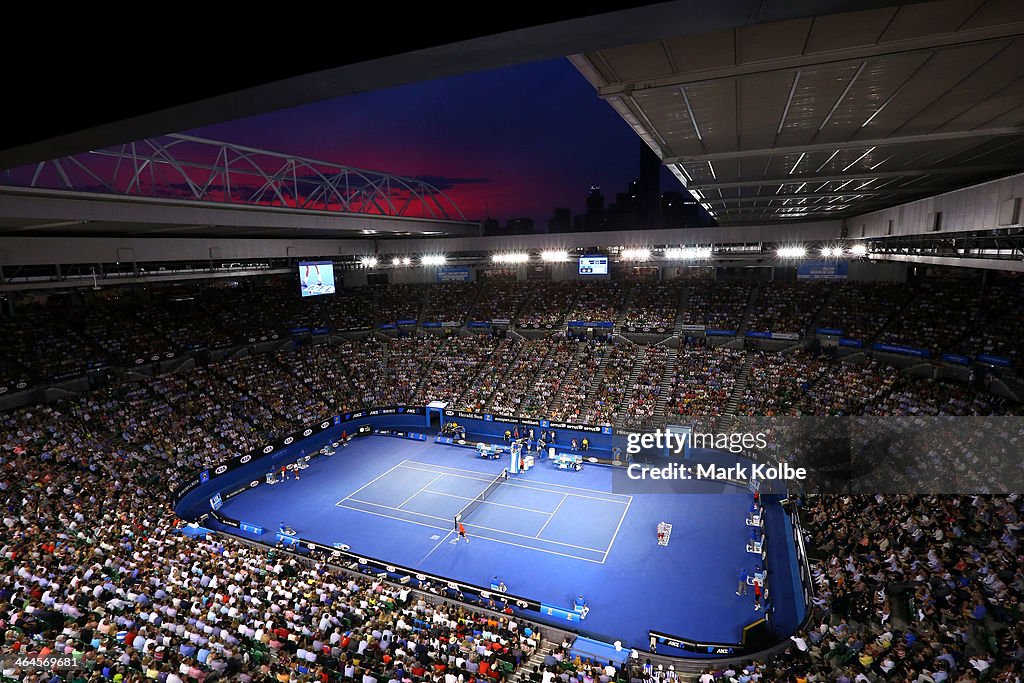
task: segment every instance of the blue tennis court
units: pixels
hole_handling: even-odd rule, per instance
[[[284,521],[302,537],[330,545],[344,543],[354,552],[484,587],[496,576],[507,584],[509,592],[557,606],[571,607],[574,595],[586,595],[591,612],[575,629],[646,650],[649,629],[712,642],[740,642],[743,627],[759,617],[749,596],[735,596],[738,569],[753,568],[756,558],[744,550],[748,533],[744,522],[751,496],[720,482],[691,482],[688,493],[623,495],[612,490],[612,468],[586,465],[581,472],[559,470],[543,460],[527,472],[493,484],[508,460],[483,460],[470,449],[377,436],[359,438],[332,457],[314,460],[298,481],[256,487],[224,503],[224,514],[274,530]],[[486,491],[485,499],[463,516],[469,542],[459,540],[455,527],[455,515]],[[674,525],[669,546],[658,546],[656,528],[661,520]],[[785,597],[777,590],[775,603]]]
[[[482,493],[492,489],[472,512],[463,515],[462,522],[470,535],[475,538],[578,560],[605,563],[633,497],[573,486],[539,481],[497,479],[490,473],[407,460],[401,462],[336,504],[341,507],[450,532],[454,531],[454,517]],[[589,520],[585,527],[576,523],[581,517]]]

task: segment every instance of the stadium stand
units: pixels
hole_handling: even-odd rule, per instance
[[[630,429],[643,429],[654,425],[656,418],[655,414],[662,388],[662,379],[669,365],[672,352],[669,348],[662,346],[650,346],[634,366],[636,375],[631,387],[622,425]]]
[[[679,349],[673,374],[675,379],[667,404],[669,414],[673,416],[696,415],[716,415],[722,413],[729,398],[744,356],[744,351],[724,348],[703,348],[695,346],[689,346]]]
[[[475,305],[467,319],[474,321],[514,320],[530,288],[524,283],[516,282],[514,276],[492,277],[477,282],[479,292]]]
[[[749,330],[766,332],[792,334],[802,336],[830,293],[831,285],[828,283],[795,281],[797,282],[776,282],[761,289],[760,294],[751,308],[748,324]]]
[[[750,298],[752,287],[749,283],[711,282],[694,281],[688,285],[686,306],[683,311],[683,325],[700,325],[709,329],[738,330]]]
[[[577,283],[571,282],[540,282],[532,283],[518,314],[517,323],[520,328],[548,328],[553,327],[564,321],[574,302]]]
[[[655,331],[661,329],[670,331],[674,329],[679,305],[680,288],[674,280],[667,283],[638,283],[634,285],[631,300],[624,317],[623,326],[627,331],[636,332]]]
[[[512,381],[511,374],[513,365],[525,345],[519,337],[511,336],[496,346],[486,355],[486,361],[481,363],[480,370],[467,387],[457,403],[458,409],[471,412],[482,412],[489,399],[497,393],[504,386]]]
[[[478,294],[478,289],[474,284],[466,283],[439,283],[429,287],[427,291],[428,301],[423,310],[423,320],[427,322],[463,322],[467,316],[467,312],[472,311]]]
[[[626,288],[616,282],[586,281],[575,284],[576,298],[573,306],[569,313],[568,320],[591,322],[614,322],[617,318],[622,307],[624,298],[626,294]]]
[[[444,339],[411,400],[412,404],[424,405],[432,401],[443,401],[452,405],[461,397],[476,378],[485,362],[496,351],[500,341],[487,335],[472,335],[463,337],[454,336]]]
[[[168,490],[187,471],[254,448],[267,438],[341,410],[442,396],[472,409],[526,415],[564,415],[640,428],[681,415],[719,414],[745,353],[750,355],[750,377],[740,397],[740,412],[753,415],[1019,415],[1020,405],[970,384],[934,380],[901,373],[878,359],[842,362],[824,354],[747,352],[727,348],[650,346],[480,335],[444,337],[424,334],[401,338],[339,338],[216,360],[154,377],[141,376],[77,395],[9,410],[0,417],[0,498],[4,505],[0,540],[0,617],[4,654],[68,654],[83,664],[85,681],[361,681],[427,683],[449,673],[470,680],[512,681],[568,675],[569,680],[675,680],[663,669],[649,675],[572,660],[564,647],[550,646],[534,672],[522,668],[545,645],[538,626],[410,590],[301,561],[281,550],[255,548],[228,537],[188,538],[166,505]],[[811,620],[783,650],[757,661],[711,668],[716,680],[1011,681],[1021,673],[1024,573],[1019,558],[1024,501],[1018,497],[845,495],[810,497],[802,510],[818,591]],[[256,301],[256,291],[218,291],[198,301],[189,320],[135,308],[135,302],[103,303],[109,318],[89,320],[32,309],[25,318],[40,323],[31,335],[13,332],[2,341],[8,375],[58,373],[62,362],[33,357],[32,345],[48,339],[79,363],[99,352],[129,360],[137,352],[184,348],[188,337],[225,341],[213,334],[228,319],[239,325],[238,301]],[[924,334],[936,348],[967,341],[962,323],[936,326],[878,320],[898,315],[895,307],[875,319],[865,310],[849,313],[850,329],[891,329],[895,335]],[[751,292],[748,285],[726,285],[721,295],[702,285],[689,292],[702,321],[737,323]],[[961,301],[978,305],[979,339],[999,340],[996,322],[1019,312],[983,303],[994,294],[971,290]],[[282,333],[295,309],[276,305],[268,287],[269,308],[244,319],[250,330]],[[418,293],[403,287],[401,292],[378,296],[403,315],[417,305]],[[936,287],[915,287],[910,317],[919,321],[930,309],[920,297],[938,295]],[[5,665],[7,679],[38,681],[32,672]],[[96,333],[97,346],[72,336],[87,327]],[[836,312],[850,288],[843,287],[829,305]],[[699,302],[726,302],[723,317]],[[934,457],[963,457],[950,448]],[[656,415],[661,398],[670,417]]]
[[[624,344],[611,345],[606,355],[603,372],[598,373],[596,382],[592,383],[585,407],[577,415],[579,421],[588,424],[612,425],[617,422],[628,391],[628,380],[636,360],[637,346]]]
[[[995,292],[984,293],[977,287],[966,283],[948,282],[911,284],[912,299],[897,318],[892,319],[880,335],[880,341],[899,345],[923,347],[934,355],[949,349],[955,341],[984,324],[985,298]]]
[[[841,330],[844,337],[865,342],[872,341],[889,320],[894,318],[908,301],[911,293],[908,288],[894,287],[891,283],[848,282],[835,285],[836,291],[830,303],[822,313],[818,327]]]

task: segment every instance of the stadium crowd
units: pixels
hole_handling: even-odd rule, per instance
[[[711,329],[738,331],[751,296],[752,284],[741,282],[694,282],[689,285],[686,296],[686,301],[683,311],[683,324],[701,326]]]
[[[662,394],[662,384],[665,373],[673,359],[676,351],[668,346],[648,346],[635,363],[636,378],[633,382],[626,405],[623,426],[630,429],[645,429],[654,425],[659,401]]]
[[[618,323],[626,330],[671,329],[674,324],[720,329],[803,333],[812,321],[867,344],[876,341],[927,349],[933,353],[990,354],[1018,363],[1024,331],[1024,306],[1020,283],[997,281],[987,286],[956,281],[807,283],[778,281],[760,283],[751,303],[752,283],[680,279],[663,283],[599,281],[516,281],[502,270],[500,275],[468,283],[399,284],[340,288],[334,296],[299,298],[294,280],[276,275],[222,283],[133,290],[126,289],[22,296],[10,308],[14,315],[0,315],[0,388],[10,389],[80,376],[102,367],[133,367],[189,353],[288,338],[300,334],[359,331],[408,320],[458,324],[471,320],[502,320],[525,329],[557,329],[571,317]]]
[[[547,416],[620,415],[628,427],[652,426],[662,398],[671,413],[712,415],[720,411],[744,353],[725,349],[637,347],[565,340],[422,335],[385,340],[372,336],[230,358],[171,374],[120,382],[45,405],[21,407],[0,415],[0,654],[71,655],[84,670],[57,679],[5,663],[3,677],[23,682],[205,683],[220,680],[343,683],[465,683],[506,681],[541,644],[541,630],[512,614],[498,615],[298,559],[280,551],[249,546],[227,537],[189,537],[167,504],[168,492],[188,471],[248,450],[267,439],[348,408],[443,397],[495,413]],[[812,620],[785,650],[767,660],[708,673],[721,681],[1019,682],[1024,658],[1024,562],[1020,561],[1024,497],[934,496],[926,489],[914,496],[823,496],[806,501],[802,510],[819,586]],[[1020,408],[972,386],[904,376],[876,361],[847,366],[818,354],[754,352],[739,412],[751,415],[945,416],[1018,414]],[[159,332],[174,324],[171,315],[140,313],[131,325],[120,308],[111,322],[78,320],[74,329],[95,333],[84,339],[63,341],[70,328],[58,320],[40,324],[41,336],[17,335],[5,342],[5,372],[61,367],[62,361],[36,361],[30,347],[48,339],[72,355],[162,353],[207,328],[234,329],[246,312],[212,308],[188,322],[181,337]],[[696,285],[687,296],[702,325],[736,326],[750,296],[750,285],[726,285],[722,291]],[[547,683],[609,683],[621,673],[572,661],[559,649],[529,679]],[[909,321],[893,328],[940,345],[971,332],[963,323],[930,325]],[[547,302],[534,298],[522,303],[531,316],[564,316],[575,293],[552,282]],[[372,295],[387,302],[382,319],[421,313],[411,302],[429,300],[413,289]],[[272,334],[290,305],[271,304],[250,328]],[[977,466],[974,454],[937,450],[932,457]],[[329,315],[283,318],[311,325],[349,315],[342,306]],[[909,308],[912,320],[929,315],[918,293]],[[1019,467],[1019,452],[1008,454],[1007,472]],[[982,306],[977,320],[996,319]],[[665,671],[640,677],[667,680]],[[964,293],[963,306],[980,295]]]
[[[616,344],[609,349],[605,367],[592,391],[590,401],[577,415],[579,421],[586,424],[615,424],[619,416],[622,405],[628,393],[628,381],[636,357],[637,347],[632,345]]]
[[[639,332],[663,330],[673,331],[679,306],[680,288],[675,282],[663,283],[647,283],[641,282],[634,285],[632,298],[627,308],[623,322],[625,329],[632,332]]]
[[[684,346],[677,352],[674,379],[667,403],[667,411],[670,415],[695,416],[717,415],[722,413],[731,394],[744,357],[743,351],[724,348],[703,348],[699,346]]]
[[[831,291],[828,283],[812,281],[798,281],[794,282],[774,282],[769,286],[762,287],[751,308],[747,325],[750,331],[779,333],[803,336],[811,321],[815,317]]]
[[[790,646],[767,662],[752,663],[744,672],[750,681],[755,671],[765,681],[902,681],[914,683],[1020,681],[1024,656],[1024,613],[1020,604],[1024,591],[1024,570],[1018,560],[1024,515],[1024,499],[1018,496],[832,495],[812,497],[802,512],[811,553],[822,556],[814,568],[817,607],[807,629],[792,636]],[[737,672],[725,679],[742,680],[744,673]]]
[[[13,655],[23,658],[70,657],[78,668],[57,680],[197,682],[220,680],[313,682],[433,680],[433,676],[450,674],[465,681],[502,681],[541,645],[541,630],[510,615],[498,615],[428,597],[366,577],[349,575],[266,548],[249,547],[234,539],[185,536],[167,503],[167,482],[191,461],[126,443],[105,424],[94,424],[87,410],[72,405],[17,410],[4,416],[0,432],[4,508],[0,585],[0,649],[5,656],[2,676],[13,681],[53,680],[52,673],[41,679],[36,666],[17,666]],[[101,401],[112,421],[122,421],[121,406]]]
[[[837,285],[835,293],[818,320],[818,327],[841,330],[843,337],[867,342],[873,340],[881,329],[898,314],[910,299],[912,291],[908,288],[893,287],[891,283],[883,282],[848,282]]]

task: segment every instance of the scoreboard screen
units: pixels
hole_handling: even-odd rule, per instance
[[[579,258],[579,275],[608,275],[608,257],[603,255],[586,255]]]
[[[335,283],[333,261],[306,261],[299,263],[298,270],[300,282],[301,297],[322,295],[335,293]]]

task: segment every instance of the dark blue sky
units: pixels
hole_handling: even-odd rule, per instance
[[[434,182],[452,198],[470,219],[483,219],[488,213],[502,222],[512,217],[531,217],[544,227],[555,206],[568,206],[574,214],[582,212],[589,185],[597,183],[611,199],[639,174],[640,139],[566,59],[557,59],[360,94],[189,131],[197,135],[401,175],[423,177]],[[666,170],[663,174],[662,190],[681,188]]]

